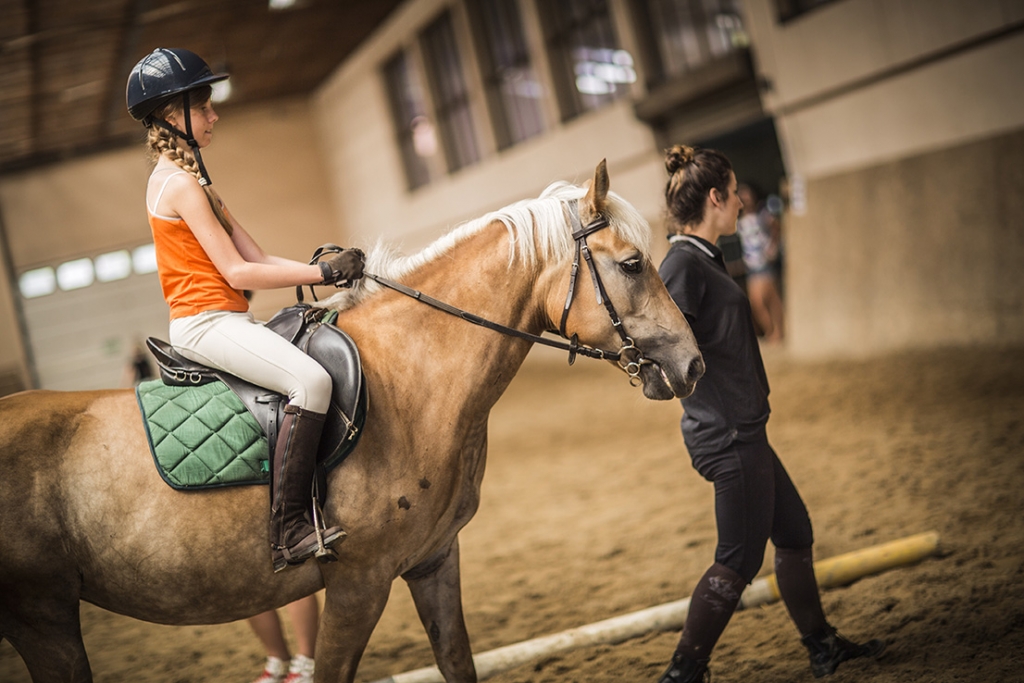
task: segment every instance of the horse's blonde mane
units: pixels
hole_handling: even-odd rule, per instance
[[[516,261],[532,267],[536,262],[568,255],[574,247],[568,220],[567,207],[576,207],[578,201],[585,196],[587,188],[558,180],[548,186],[539,197],[522,200],[458,226],[415,255],[403,256],[380,240],[366,255],[366,271],[391,280],[401,281],[403,276],[449,252],[458,243],[496,221],[505,224],[509,238],[509,266]],[[647,258],[650,254],[650,229],[648,223],[633,206],[614,192],[608,192],[605,211],[611,230],[619,237],[637,247]],[[380,289],[380,284],[365,278],[356,282],[351,289],[342,291],[325,300],[323,306],[340,310],[352,307]]]

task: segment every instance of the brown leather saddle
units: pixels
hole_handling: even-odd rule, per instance
[[[321,364],[329,373],[333,381],[331,405],[327,415],[318,453],[318,462],[326,472],[341,463],[358,442],[366,416],[368,398],[358,350],[353,340],[333,323],[337,312],[301,303],[280,310],[266,325]],[[272,451],[276,444],[278,431],[287,397],[239,378],[229,373],[200,364],[183,357],[167,342],[151,337],[146,342],[156,360],[162,381],[171,386],[195,386],[220,380],[235,393],[263,430]]]

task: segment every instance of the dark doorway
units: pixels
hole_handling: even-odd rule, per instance
[[[698,143],[701,147],[716,149],[724,153],[731,161],[738,180],[753,185],[764,196],[780,193],[780,183],[786,175],[773,119],[766,118],[724,134],[703,140]]]
[[[759,199],[758,206],[767,208],[767,212],[755,220],[753,216],[741,220],[738,233],[718,240],[730,274],[748,293],[759,334],[766,334],[766,330],[777,330],[780,340],[784,324],[783,304],[784,292],[784,235],[782,231],[784,182],[786,174],[773,119],[766,118],[724,134],[702,140],[698,144],[702,147],[716,149],[725,154],[732,163],[738,182],[752,187]],[[755,262],[756,271],[750,271],[744,263],[743,243],[740,236],[741,231],[754,255],[747,253],[748,263]],[[770,249],[760,249],[754,245],[767,243],[757,237],[770,232],[772,236]],[[757,256],[770,254],[770,262],[765,265]]]

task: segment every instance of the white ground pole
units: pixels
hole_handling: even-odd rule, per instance
[[[686,598],[557,633],[509,645],[475,655],[474,661],[480,681],[520,665],[564,651],[601,644],[616,644],[648,633],[682,629],[691,599]],[[843,586],[863,577],[920,561],[937,552],[939,541],[938,532],[931,531],[815,562],[815,573],[820,588]],[[780,598],[775,574],[754,580],[744,591],[737,610],[776,602]],[[445,683],[437,667],[428,667],[394,675],[373,683]]]

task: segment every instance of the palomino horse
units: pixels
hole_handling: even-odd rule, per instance
[[[368,416],[359,446],[328,478],[327,518],[349,532],[334,564],[311,562],[274,575],[266,533],[267,491],[260,486],[189,492],[171,490],[154,469],[134,394],[124,390],[73,392],[30,391],[0,399],[0,634],[16,647],[36,683],[92,680],[79,622],[79,600],[139,619],[176,625],[230,622],[273,608],[327,587],[317,650],[316,681],[352,682],[361,656],[397,576],[406,580],[445,680],[463,683],[477,681],[461,604],[458,533],[476,512],[484,469],[489,413],[527,356],[532,340],[475,326],[366,279],[324,303],[342,310],[337,321],[359,345],[370,396]],[[609,190],[603,161],[588,189],[558,182],[534,200],[521,202],[456,229],[416,256],[401,258],[373,250],[367,268],[500,325],[535,335],[561,326],[589,347],[628,347],[621,355],[649,399],[689,395],[704,367],[690,329],[661,282],[647,252],[650,229],[635,209]],[[569,276],[580,247],[598,276]],[[591,279],[614,306],[604,307],[592,293]],[[572,222],[592,231],[575,244]],[[610,314],[635,344],[635,351],[609,321]]]

